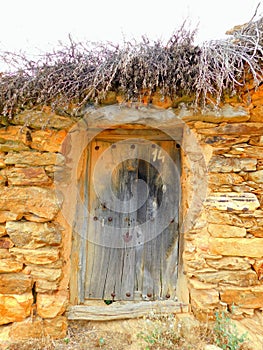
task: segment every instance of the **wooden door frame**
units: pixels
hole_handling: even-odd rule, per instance
[[[171,109],[166,110],[149,106],[132,105],[132,106],[111,105],[99,108],[89,108],[84,118],[77,122],[69,132],[66,139],[63,143],[61,152],[65,157],[66,162],[65,169],[69,174],[71,180],[65,184],[62,178],[62,184],[66,190],[58,188],[64,197],[61,213],[69,226],[67,237],[65,252],[63,256],[67,263],[67,271],[71,270],[69,274],[65,276],[69,284],[70,293],[67,314],[69,319],[97,319],[96,315],[101,314],[102,319],[105,315],[105,319],[124,318],[132,318],[131,310],[119,310],[115,302],[105,309],[105,305],[97,305],[94,312],[96,303],[92,300],[89,306],[80,305],[79,288],[80,271],[83,260],[79,253],[81,241],[75,217],[78,193],[83,194],[83,187],[79,181],[83,177],[87,156],[86,152],[87,146],[93,136],[106,129],[111,130],[111,137],[115,137],[116,130],[134,135],[139,130],[147,134],[154,129],[160,130],[181,145],[181,202],[179,214],[179,233],[180,237],[179,254],[179,266],[176,293],[180,301],[189,305],[189,293],[187,269],[183,262],[184,237],[193,228],[195,221],[200,215],[207,193],[207,177],[206,162],[203,152],[204,145],[200,145],[195,133],[182,120],[184,113],[178,115]],[[138,311],[136,317],[146,312],[145,304],[149,303],[153,306],[160,307],[160,305],[145,301],[137,307],[135,302],[129,302],[131,308],[136,307]],[[169,304],[169,312],[173,312],[172,300],[168,300]],[[165,302],[161,301],[162,308]],[[177,304],[174,309],[179,309]],[[87,312],[91,308],[91,313]],[[84,213],[80,212],[80,216]]]

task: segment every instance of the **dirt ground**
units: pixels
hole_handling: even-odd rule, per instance
[[[201,324],[190,314],[181,314],[176,316],[176,323],[170,324],[174,329],[169,329],[169,322],[165,319],[158,319],[153,321],[149,319],[136,319],[117,321],[100,322],[78,321],[70,321],[67,336],[63,339],[57,340],[53,340],[49,338],[27,340],[9,344],[0,344],[0,350],[58,350],[62,349],[73,350],[94,350],[98,349],[109,350],[164,350],[168,349],[193,350],[208,350],[221,349],[211,345],[216,343],[213,332],[209,329],[207,324]],[[239,331],[243,333],[248,331],[249,335],[248,341],[240,347],[240,350],[263,350],[263,327],[258,327],[257,332],[253,334],[253,328],[255,331],[255,325],[251,319],[250,322],[241,323],[237,323]],[[153,342],[153,333],[162,328],[167,330],[158,338],[158,342]],[[249,324],[249,327],[245,326]]]
[[[140,334],[151,334],[152,325],[146,319],[137,319],[135,320],[128,320],[103,322],[73,321],[69,323],[68,333],[66,338],[59,340],[54,340],[46,338],[35,340],[29,340],[12,344],[4,348],[6,350],[38,350],[42,349],[47,350],[58,350],[62,349],[75,350],[93,350],[97,349],[112,350],[145,350],[149,344],[143,340]],[[191,340],[192,346],[188,338],[187,342],[182,339],[180,346],[173,346],[172,349],[196,349],[194,350],[204,349],[205,342],[198,344],[200,339],[197,339],[194,333]],[[187,317],[187,327],[190,329],[195,326],[195,320],[191,317]],[[156,347],[156,349],[171,349],[170,346],[163,345],[162,347]],[[155,349],[153,346],[148,349]],[[158,323],[155,327],[159,327]]]

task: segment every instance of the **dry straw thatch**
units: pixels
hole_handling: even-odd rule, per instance
[[[145,93],[150,96],[156,91],[173,99],[186,95],[192,97],[192,103],[196,106],[204,106],[208,104],[219,105],[225,94],[232,95],[236,94],[239,88],[245,85],[246,81],[253,79],[255,86],[262,84],[263,79],[263,17],[256,21],[251,20],[245,25],[234,28],[227,39],[206,42],[201,46],[194,45],[195,30],[190,30],[184,25],[172,35],[169,41],[165,44],[159,40],[153,42],[143,37],[141,42],[125,42],[121,45],[114,45],[110,43],[79,43],[69,38],[69,44],[60,46],[56,51],[43,55],[36,60],[29,59],[26,55],[0,51],[0,55],[3,60],[14,65],[16,69],[4,72],[0,76],[0,114],[11,120],[14,114],[26,108],[37,108],[44,105],[50,105],[55,110],[73,103],[77,108],[78,114],[88,103],[97,103],[103,100],[109,91],[115,91],[123,95],[124,100],[140,100]]]

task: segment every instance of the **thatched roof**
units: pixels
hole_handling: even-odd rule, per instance
[[[203,106],[209,104],[219,105],[225,94],[232,95],[236,94],[239,88],[245,85],[247,81],[252,79],[255,86],[262,84],[263,78],[263,17],[234,29],[226,40],[218,40],[206,42],[200,46],[194,45],[195,30],[187,30],[184,25],[174,33],[168,42],[164,43],[159,40],[153,42],[143,37],[141,42],[125,42],[121,45],[114,45],[110,43],[78,43],[70,38],[69,43],[50,53],[44,55],[35,60],[30,59],[23,55],[0,51],[0,55],[5,62],[10,62],[16,67],[11,71],[0,74],[0,113],[10,119],[18,112],[26,108],[36,108],[42,105],[51,105],[54,109],[64,107],[73,103],[78,114],[88,103],[97,103],[104,99],[109,91],[114,91],[123,95],[124,100],[140,100],[144,94],[151,95],[156,91],[173,99],[186,95],[191,96],[191,103],[197,106]]]

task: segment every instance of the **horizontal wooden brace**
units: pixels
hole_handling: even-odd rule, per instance
[[[78,305],[70,306],[67,311],[67,316],[69,320],[80,320],[99,321],[116,320],[125,319],[140,318],[151,314],[158,315],[172,314],[179,313],[188,312],[188,304],[184,304],[176,301],[170,300],[164,301],[154,301],[132,302],[115,302],[109,305],[101,306],[82,305]]]

